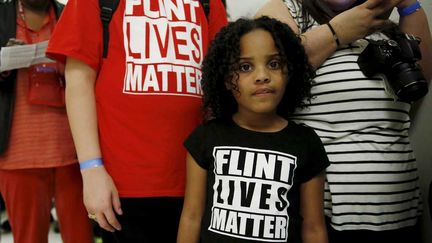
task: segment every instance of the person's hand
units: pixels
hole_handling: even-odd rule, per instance
[[[364,3],[341,13],[334,17],[330,22],[334,29],[337,35],[339,40],[342,45],[351,43],[383,28],[391,24],[391,21],[387,19],[389,12],[391,12],[394,7],[403,2],[412,0],[369,0]],[[382,16],[387,16],[386,19]]]
[[[18,39],[12,38],[10,38],[6,44],[6,47],[18,45],[22,45],[27,44],[23,41]]]
[[[111,178],[103,166],[100,167],[90,168],[81,171],[84,189],[83,191],[84,199],[84,204],[90,217],[97,221],[100,227],[108,231],[113,232],[116,230],[121,230],[121,226],[116,217],[115,213],[121,216],[122,212],[118,192]]]
[[[23,41],[18,39],[12,38],[10,38],[6,44],[5,47],[7,47],[17,45],[23,45],[26,43]],[[0,82],[3,82],[11,73],[11,71],[2,71],[4,72],[0,72]]]

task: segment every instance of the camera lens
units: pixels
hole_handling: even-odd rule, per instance
[[[428,91],[428,87],[427,82],[417,81],[418,82],[413,82],[402,88],[397,94],[397,95],[401,100],[405,101],[409,101],[409,102],[418,100],[419,99],[426,95]]]
[[[428,84],[425,79],[421,70],[416,64],[400,63],[395,67],[395,71],[400,70],[394,74],[392,78],[394,80],[390,84],[396,95],[403,101],[411,102],[419,99],[426,95],[428,91]]]

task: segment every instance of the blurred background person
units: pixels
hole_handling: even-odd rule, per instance
[[[47,243],[50,224],[50,214],[54,198],[61,229],[63,242],[75,243],[79,242],[88,243],[93,242],[90,224],[82,200],[82,184],[75,152],[64,106],[63,68],[58,62],[41,63],[25,68],[0,73],[0,151],[0,192],[4,198],[9,219],[12,229],[15,243]],[[0,47],[37,43],[48,40],[54,28],[62,6],[52,0],[13,0],[0,2]]]

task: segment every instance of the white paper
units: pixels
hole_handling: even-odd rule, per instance
[[[54,61],[46,57],[45,52],[48,45],[48,41],[25,45],[18,45],[6,47],[2,47],[0,53],[0,72],[16,69],[28,67],[35,64],[42,63],[52,62]]]

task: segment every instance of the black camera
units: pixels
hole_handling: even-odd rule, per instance
[[[403,33],[397,33],[392,39],[384,40],[374,40],[368,39],[369,43],[363,52],[359,55],[358,63],[362,72],[369,77],[379,73],[384,74],[387,78],[389,85],[400,100],[409,102],[418,100],[428,93],[428,84],[417,61],[421,59],[421,52],[419,47],[420,39],[411,35]]]

